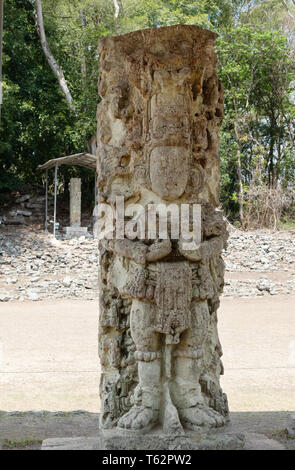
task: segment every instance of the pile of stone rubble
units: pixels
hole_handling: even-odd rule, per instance
[[[47,235],[41,230],[34,230],[30,227],[1,225],[0,230],[0,301],[18,301],[52,299],[97,299],[98,293],[97,281],[98,269],[98,258],[97,241],[90,238],[81,237],[80,239],[64,240],[55,240],[51,235]],[[227,251],[224,255],[226,270],[224,296],[248,296],[286,294],[295,294],[295,231],[276,232],[258,231],[250,232],[232,231]]]
[[[274,232],[260,230],[250,232],[232,231],[229,240],[228,249],[224,254],[224,258],[226,265],[224,296],[253,296],[269,294],[271,295],[280,294],[295,294],[295,230]]]
[[[33,231],[23,228],[14,229],[6,227],[0,231],[0,301],[7,301],[16,300],[20,301],[29,300],[56,299],[97,299],[97,260],[97,241],[83,237],[71,240],[56,240],[51,236],[39,231]]]

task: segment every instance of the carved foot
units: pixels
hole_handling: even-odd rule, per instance
[[[154,427],[158,421],[159,415],[159,411],[143,406],[136,406],[136,405],[131,408],[131,410],[120,418],[117,425],[118,427],[126,429],[135,430],[147,431]]]
[[[214,410],[204,405],[200,404],[196,406],[179,410],[179,414],[182,424],[187,428],[193,430],[200,427],[204,426],[215,427],[220,427],[224,425],[225,421],[224,417]]]

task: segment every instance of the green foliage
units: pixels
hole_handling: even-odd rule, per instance
[[[29,446],[41,445],[42,444],[42,440],[38,439],[27,439],[17,440],[3,439],[2,442],[2,449],[7,450],[12,450],[18,448],[25,448]]]
[[[64,131],[65,127],[72,128],[73,121],[61,94],[56,86],[56,81],[43,56],[38,37],[36,33],[33,15],[33,9],[30,3],[15,0],[5,5],[3,78],[4,84],[2,115],[0,134],[0,144],[1,182],[10,175],[20,179],[25,182],[33,182],[37,179],[35,174],[36,166],[48,158],[58,155],[72,145],[70,137]]]
[[[52,158],[77,152],[84,150],[88,139],[93,133],[95,129],[95,112],[97,97],[92,107],[92,114],[85,106],[85,112],[76,116],[70,111],[58,86],[55,78],[45,59],[36,30],[33,13],[33,7],[30,1],[13,0],[5,4],[4,28],[3,93],[3,101],[0,134],[0,191],[2,198],[12,190],[18,189],[24,184],[41,184],[42,172],[36,171],[38,165]],[[69,175],[80,170],[61,167],[61,178],[69,179]]]
[[[11,0],[5,3],[3,74],[4,73],[2,117],[0,128],[0,195],[6,194],[26,183],[41,183],[42,175],[36,169],[38,165],[52,158],[85,150],[89,137],[95,133],[99,66],[97,43],[99,37],[120,34],[138,29],[179,24],[194,24],[217,31],[220,35],[217,44],[219,63],[219,74],[225,88],[225,117],[222,129],[220,150],[221,164],[221,200],[227,215],[234,220],[239,212],[238,152],[240,152],[242,186],[246,192],[253,181],[257,184],[290,188],[294,179],[294,163],[295,109],[291,99],[292,85],[295,81],[294,72],[295,29],[291,17],[295,14],[292,0],[226,0],[118,0],[119,13],[116,18],[114,2],[110,0],[43,0],[44,22],[48,43],[64,74],[75,104],[75,113],[70,111],[54,75],[45,59],[36,30],[34,19],[34,0]],[[66,184],[71,176],[83,175],[83,187],[92,199],[93,189],[93,176],[89,171],[77,168],[60,167],[61,183]]]
[[[294,63],[287,39],[281,32],[275,32],[261,27],[245,24],[232,29],[226,30],[218,41],[219,63],[219,75],[224,85],[225,91],[225,115],[221,137],[221,160],[222,178],[221,197],[224,207],[231,212],[231,216],[235,217],[237,209],[236,201],[228,196],[239,192],[237,172],[237,148],[241,151],[242,182],[246,195],[250,182],[255,181],[255,184],[266,184],[270,187],[289,187],[294,181],[295,172],[294,145],[294,107],[290,100],[291,84],[295,77],[294,72]]]

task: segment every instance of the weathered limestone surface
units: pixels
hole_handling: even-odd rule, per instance
[[[79,178],[71,178],[70,183],[70,223],[71,227],[80,227],[81,223],[81,179]]]
[[[99,92],[102,99],[98,107],[98,180],[99,202],[107,203],[115,210],[115,196],[124,196],[126,209],[135,202],[146,208],[149,203],[202,204],[202,242],[199,248],[189,251],[184,248],[182,239],[155,240],[145,239],[104,240],[100,242],[100,323],[99,352],[102,365],[102,376],[100,389],[102,405],[101,424],[102,429],[122,429],[145,433],[159,425],[163,432],[183,435],[183,429],[197,431],[224,426],[228,419],[228,407],[226,395],[222,392],[219,381],[223,368],[221,359],[222,351],[217,332],[217,311],[223,286],[224,268],[221,252],[226,245],[227,234],[222,212],[218,210],[219,166],[218,149],[220,128],[223,116],[223,90],[216,74],[215,33],[193,26],[176,26],[138,31],[121,36],[102,39],[99,44],[100,64]]]
[[[288,435],[293,438],[295,438],[295,413],[291,413],[288,417],[287,428]]]
[[[199,433],[190,431],[176,433],[168,432],[164,433],[158,430],[153,430],[146,434],[135,431],[123,430],[117,427],[113,429],[105,429],[100,432],[99,438],[94,447],[95,450],[101,449],[110,450],[204,450],[236,450],[243,449],[245,444],[245,438],[244,434],[222,430],[210,430],[210,432],[204,433],[204,429]],[[266,437],[264,441],[269,441]]]
[[[45,451],[52,450],[93,450],[97,443],[97,437],[75,437],[73,438],[50,438],[43,440],[41,450],[47,450]]]
[[[126,440],[128,443],[128,450],[228,450],[233,450],[237,449],[250,450],[285,450],[285,447],[281,443],[262,434],[246,432],[242,434],[235,432],[212,432],[207,436],[184,436],[165,434],[150,433],[147,435],[142,435],[135,432],[125,435],[117,429],[104,430],[100,440],[96,437],[58,438],[52,438],[43,440],[41,450],[126,450]]]

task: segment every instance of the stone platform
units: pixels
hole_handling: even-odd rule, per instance
[[[72,438],[51,438],[43,440],[41,450],[94,450],[94,448],[97,444],[97,437],[76,437]]]
[[[188,431],[181,434],[166,434],[161,431],[156,429],[152,432],[146,434],[142,434],[136,431],[131,431],[114,428],[112,429],[100,430],[98,437],[90,437],[50,439],[44,440],[42,444],[42,450],[234,450],[243,448],[245,443],[244,434],[222,430],[218,430],[200,434]]]
[[[98,442],[95,448],[107,450],[216,450],[218,449],[223,450],[242,449],[244,445],[244,436],[240,433],[232,432],[230,430],[216,430],[205,433],[201,433],[186,431],[180,434],[166,434],[161,430],[156,429],[146,434],[142,434],[136,431],[123,430],[115,428],[101,430]]]
[[[151,440],[148,440],[148,436],[141,435],[133,436],[128,435],[122,436],[105,436],[105,441],[109,446],[113,443],[116,447],[105,449],[102,445],[103,443],[99,437],[52,438],[43,441],[41,450],[139,450],[212,450],[233,450],[237,449],[244,450],[285,450],[283,445],[277,441],[259,433],[247,432],[243,434],[232,433],[222,433],[216,438],[212,437],[202,442],[197,442],[182,436],[166,436],[166,440],[163,435],[155,434]]]
[[[66,236],[66,238],[73,238],[83,236],[87,236],[88,230],[88,228],[86,227],[78,227],[72,226],[74,227],[68,226],[70,227],[64,227],[64,231]]]

